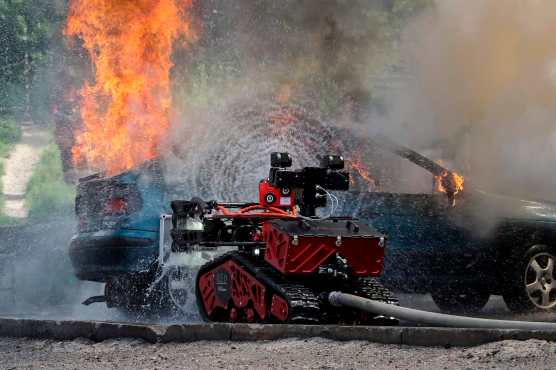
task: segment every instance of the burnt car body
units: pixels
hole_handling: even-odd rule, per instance
[[[501,294],[511,310],[552,309],[556,304],[556,284],[552,279],[555,254],[553,248],[556,244],[556,203],[521,200],[513,197],[489,193],[467,186],[454,200],[451,196],[436,192],[417,194],[378,192],[349,192],[343,199],[342,213],[357,216],[388,237],[388,245],[383,278],[388,287],[406,292],[431,293],[436,303],[445,311],[474,311],[483,308],[491,294]],[[156,277],[159,236],[159,216],[167,211],[172,195],[155,161],[134,170],[109,178],[94,176],[82,180],[78,186],[76,209],[79,224],[77,233],[71,242],[70,255],[76,274],[81,279],[106,283],[106,298],[109,305],[131,307],[144,303],[145,297],[143,293]],[[411,150],[384,140],[372,140],[369,144],[382,146],[434,174],[449,171]]]
[[[75,210],[77,219],[77,232],[71,240],[69,252],[75,275],[82,280],[105,283],[105,294],[100,301],[106,301],[108,307],[117,307],[128,313],[139,313],[152,303],[161,303],[152,307],[159,308],[164,304],[164,296],[160,293],[164,287],[157,286],[154,294],[148,294],[158,271],[158,266],[160,214],[167,208],[165,184],[158,163],[153,161],[113,177],[106,177],[101,174],[97,174],[81,179],[77,187]]]

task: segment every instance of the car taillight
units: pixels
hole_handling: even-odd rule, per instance
[[[108,200],[105,210],[107,214],[117,215],[122,214],[126,214],[128,211],[128,205],[127,200],[121,197],[113,197]]]

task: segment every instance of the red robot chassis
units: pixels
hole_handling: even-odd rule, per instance
[[[321,158],[321,167],[306,167],[296,171],[288,170],[292,162],[288,153],[272,153],[269,177],[259,183],[259,203],[231,203],[205,202],[199,199],[172,201],[172,251],[185,252],[197,246],[208,247],[231,246],[238,248],[214,259],[200,268],[196,281],[196,293],[200,312],[206,320],[224,322],[293,323],[396,324],[396,319],[331,306],[327,301],[327,293],[336,290],[397,305],[396,299],[376,279],[382,273],[385,245],[385,237],[352,217],[331,217],[338,200],[330,191],[345,191],[349,189],[349,173],[345,171],[343,158],[339,156],[328,156]],[[316,209],[327,205],[331,201],[330,216],[316,217]]]

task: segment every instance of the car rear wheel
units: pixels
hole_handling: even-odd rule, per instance
[[[450,286],[433,290],[431,294],[434,302],[443,312],[454,313],[472,313],[480,311],[488,302],[490,294],[474,287],[454,286]]]
[[[105,286],[105,295],[108,307],[114,307],[129,319],[136,320],[148,319],[167,316],[169,313],[170,305],[169,298],[166,293],[167,278],[159,281],[149,274],[144,275],[122,276],[122,277],[108,281]]]
[[[189,268],[181,266],[172,266],[168,273],[168,294],[172,302],[178,311],[178,313],[185,315],[190,315],[194,312],[197,313],[197,308],[195,298],[195,286],[194,288],[196,272]]]
[[[523,312],[537,310],[544,311],[553,310],[556,306],[556,283],[555,274],[556,254],[552,248],[546,245],[534,245],[523,252],[518,252],[513,255],[508,262],[506,272],[508,278],[506,287],[503,297],[509,309],[515,312]]]

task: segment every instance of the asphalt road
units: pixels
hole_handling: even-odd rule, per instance
[[[524,314],[516,314],[509,311],[504,302],[501,296],[491,296],[490,300],[484,308],[479,312],[470,316],[494,319],[514,320],[533,321],[539,321],[556,322],[556,312],[550,313],[542,313],[540,312]],[[400,304],[401,306],[414,308],[434,312],[441,312],[433,301],[430,295],[414,294],[397,294],[400,300]]]
[[[88,306],[84,306],[79,303],[86,296],[100,293],[90,289],[73,304],[55,306],[45,306],[37,307],[29,305],[21,305],[0,308],[0,316],[7,317],[65,320],[87,320],[133,322],[156,323],[188,323],[201,322],[196,312],[192,312],[190,315],[176,318],[169,318],[155,319],[142,317],[138,319],[129,317],[114,309],[107,309],[103,303],[99,303]],[[500,296],[493,296],[483,310],[472,316],[497,319],[556,322],[556,313],[537,313],[517,315],[508,310]],[[429,295],[413,294],[397,294],[401,306],[436,312],[440,311]],[[413,327],[416,323],[402,322],[401,325]]]

